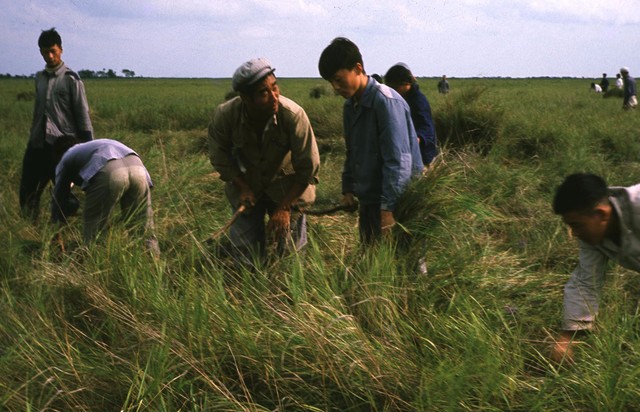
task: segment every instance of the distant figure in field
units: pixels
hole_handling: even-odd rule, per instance
[[[622,90],[623,88],[623,80],[620,73],[618,73],[616,74],[615,87],[618,89]]]
[[[623,102],[623,108],[626,110],[631,109],[635,109],[638,103],[636,93],[636,82],[634,78],[629,75],[629,69],[626,67],[622,67],[620,70],[623,80],[624,85],[623,86],[624,95]]]
[[[563,329],[552,352],[552,358],[557,361],[572,361],[572,350],[574,335],[579,332],[592,329],[595,318],[597,314],[608,261],[612,260],[626,268],[640,272],[640,221],[637,217],[640,209],[640,185],[628,187],[608,187],[603,178],[593,174],[580,173],[568,176],[557,189],[553,203],[553,209],[569,227],[573,235],[579,239],[580,250],[578,264],[564,288]]]
[[[36,98],[34,106],[32,124],[28,143],[23,160],[19,194],[20,207],[23,215],[34,220],[38,218],[42,193],[50,181],[54,182],[55,168],[52,148],[56,140],[63,136],[70,136],[82,141],[92,140],[92,126],[83,83],[77,73],[68,68],[61,58],[63,50],[61,37],[56,30],[53,28],[42,32],[38,40],[40,53],[46,63],[45,69],[37,73],[35,79]]]
[[[71,182],[80,187],[86,193],[83,214],[83,239],[86,245],[91,243],[107,225],[114,208],[119,202],[123,215],[123,221],[136,227],[144,237],[147,248],[154,255],[159,256],[158,243],[154,232],[153,211],[151,205],[151,189],[153,185],[149,174],[137,153],[132,149],[117,141],[109,139],[98,139],[78,144],[76,138],[64,136],[56,140],[53,147],[55,160],[59,160],[56,169],[55,185],[53,193],[51,214],[53,223],[66,223],[70,196]]]
[[[446,75],[443,75],[441,80],[439,81],[437,85],[438,89],[438,92],[442,94],[446,94],[449,93],[449,84],[447,80]]]
[[[609,87],[610,84],[608,79],[607,78],[607,74],[605,73],[603,73],[602,78],[599,84],[602,90],[601,91],[606,93],[608,91]]]
[[[410,69],[403,63],[398,63],[390,68],[384,76],[385,82],[388,86],[397,91],[405,100],[408,104],[411,112],[411,116],[419,141],[419,146],[423,164],[427,167],[429,166],[438,153],[435,125],[432,116],[431,108],[427,98],[420,90],[417,82]]]
[[[210,161],[225,183],[225,192],[235,214],[242,206],[243,211],[230,227],[230,241],[236,252],[236,262],[251,268],[256,261],[264,257],[268,235],[276,241],[278,254],[289,248],[300,249],[307,243],[306,220],[305,215],[297,210],[296,206],[314,203],[320,159],[315,136],[306,113],[298,104],[280,94],[279,86],[272,67],[265,59],[260,58],[247,61],[237,68],[232,78],[232,87],[240,95],[216,107],[208,133]],[[265,215],[269,220],[265,230]]]
[[[590,88],[594,90],[597,93],[602,93],[603,90],[600,85],[593,82],[592,82],[590,86]]]
[[[318,65],[321,76],[331,84],[335,91],[346,99],[343,109],[343,119],[346,153],[342,176],[342,205],[355,207],[359,199],[359,234],[363,244],[370,245],[383,236],[390,235],[392,227],[396,224],[394,210],[412,177],[420,175],[423,168],[418,141],[408,104],[397,92],[386,85],[381,84],[366,74],[362,57],[357,45],[347,38],[337,37],[321,53]]]

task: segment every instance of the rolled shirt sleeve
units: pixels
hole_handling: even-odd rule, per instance
[[[293,114],[293,120],[289,123],[291,130],[289,134],[291,137],[290,141],[291,149],[291,160],[293,168],[295,172],[295,182],[301,185],[314,185],[318,183],[317,175],[319,170],[320,160],[319,153],[315,137],[308,117],[305,111],[301,110]]]
[[[74,158],[67,156],[61,160],[56,169],[55,185],[53,190],[51,206],[51,218],[53,223],[66,222],[67,204],[71,195],[71,184],[79,173],[80,165],[76,163]]]
[[[600,298],[608,261],[608,257],[596,248],[580,241],[579,263],[566,284],[564,290],[563,330],[576,330],[591,329],[594,320],[598,311],[598,302]]]

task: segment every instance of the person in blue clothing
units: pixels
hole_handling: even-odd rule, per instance
[[[435,126],[433,121],[431,108],[427,98],[420,90],[415,78],[408,66],[403,63],[398,63],[390,68],[384,76],[385,84],[397,91],[407,102],[410,108],[411,116],[419,141],[420,152],[422,157],[423,164],[428,167],[437,155],[438,151]]]
[[[361,240],[368,244],[389,233],[396,222],[393,213],[400,198],[413,176],[420,175],[423,167],[417,139],[408,104],[395,90],[381,84],[366,74],[362,57],[357,45],[347,38],[337,37],[321,53],[318,66],[321,76],[331,84],[335,91],[346,99],[343,110],[343,119],[346,153],[342,176],[343,205],[352,206],[356,204],[355,198],[359,199],[359,229]]]
[[[631,109],[635,109],[638,103],[636,93],[636,82],[634,78],[629,75],[629,71],[628,67],[622,67],[620,70],[623,80],[624,85],[623,88],[624,93],[623,102],[623,108],[626,110]]]

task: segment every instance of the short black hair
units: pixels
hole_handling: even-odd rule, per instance
[[[562,215],[571,212],[577,212],[586,211],[592,209],[608,197],[608,187],[606,182],[602,177],[589,173],[576,173],[566,177],[562,184],[557,188],[553,202],[553,209],[555,214]]]
[[[364,67],[362,56],[357,45],[347,38],[341,37],[337,37],[324,49],[320,57],[318,65],[319,71],[324,80],[329,80],[339,70],[343,69],[352,70],[359,62]]]
[[[49,48],[55,45],[62,47],[62,41],[61,37],[54,27],[48,30],[43,30],[40,35],[38,40],[38,44],[39,48]]]
[[[414,83],[415,79],[412,73],[408,67],[404,64],[398,63],[390,68],[385,75],[385,83],[389,84],[393,84]]]

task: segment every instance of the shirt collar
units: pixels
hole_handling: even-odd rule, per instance
[[[267,122],[265,126],[265,130],[268,130],[272,124],[275,127],[279,126],[278,125],[278,118],[277,113],[274,113],[272,118],[270,118]],[[241,103],[242,108],[241,113],[241,118],[243,123],[248,124],[250,123],[248,115],[245,104]],[[279,107],[278,112],[281,110],[281,106],[279,103]]]
[[[632,226],[632,222],[630,221],[632,212],[629,208],[628,197],[626,198],[619,195],[615,189],[609,187],[610,193],[609,200],[611,205],[618,217],[619,230],[620,236],[620,246],[616,245],[611,239],[607,238],[602,242],[602,246],[603,246],[612,250],[621,250],[628,242],[628,237],[631,232],[630,227]],[[629,195],[623,190],[622,195]]]
[[[44,71],[50,76],[56,76],[60,75],[63,71],[65,67],[65,65],[63,61],[61,61],[56,67],[52,68],[50,68],[46,66],[45,67]]]
[[[352,105],[355,108],[359,106],[371,107],[374,94],[373,90],[375,86],[373,85],[378,85],[377,81],[369,76],[367,76],[368,78],[367,84],[361,96],[357,101],[352,97],[347,100],[347,103]]]

